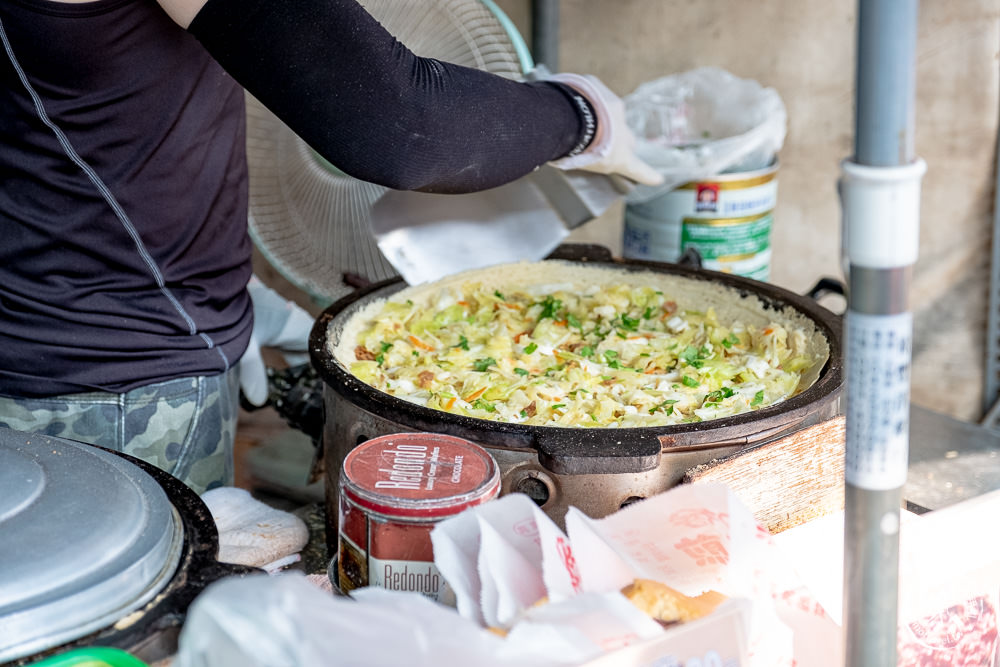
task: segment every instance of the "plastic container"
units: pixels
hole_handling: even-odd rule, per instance
[[[447,584],[434,564],[430,533],[437,522],[496,497],[500,489],[499,468],[490,454],[479,445],[459,437],[424,433],[405,433],[381,436],[363,443],[351,451],[344,459],[339,486],[339,521],[337,579],[335,583],[343,593],[365,586],[378,586],[393,590],[419,592],[439,602],[448,602]]]
[[[623,253],[626,258],[657,261],[674,262],[689,248],[695,248],[701,256],[705,268],[765,281],[769,278],[771,257],[770,236],[777,197],[778,165],[776,160],[770,167],[756,171],[721,174],[709,180],[687,183],[671,191],[645,202],[627,204],[625,212]]]
[[[91,647],[72,650],[32,663],[32,667],[148,667],[147,663],[122,650],[109,647]]]

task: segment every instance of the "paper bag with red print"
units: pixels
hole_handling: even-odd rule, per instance
[[[788,563],[784,562],[768,531],[759,525],[749,510],[725,485],[709,483],[676,487],[597,521],[572,508],[565,519],[583,590],[596,592],[618,590],[636,578],[657,580],[691,597],[712,589],[731,598],[743,598],[753,602],[748,640],[749,665],[794,665],[793,632],[778,611],[790,606],[810,608],[806,618],[818,618],[820,626],[836,633],[836,627],[800,583]]]

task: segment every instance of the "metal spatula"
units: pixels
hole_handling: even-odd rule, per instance
[[[521,260],[536,261],[545,257],[575,228],[601,215],[632,189],[632,183],[624,178],[581,171],[563,171],[547,164],[528,175],[504,186],[481,192],[462,195],[442,195],[395,191],[386,192],[371,208],[371,228],[380,249],[391,264],[409,284],[428,282],[464,270]]]

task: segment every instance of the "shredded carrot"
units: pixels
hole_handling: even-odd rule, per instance
[[[408,339],[414,346],[422,349],[426,351],[433,351],[434,347],[427,344],[419,339],[413,335],[409,335]]]
[[[455,397],[452,397],[448,399],[448,400],[445,404],[444,408],[447,412],[447,410],[451,410],[455,403],[456,399]]]
[[[523,308],[520,304],[514,303],[504,302],[500,305],[502,305],[510,309],[516,310],[520,310]]]
[[[562,320],[555,321],[555,324],[561,326],[567,326],[567,320],[564,319]]]
[[[480,397],[485,393],[486,387],[477,390],[463,399],[467,402],[471,402]]]
[[[461,300],[457,302],[460,305],[467,307],[470,305],[468,301]]]
[[[774,329],[772,327],[768,327],[763,330],[763,335],[769,335],[773,333]]]

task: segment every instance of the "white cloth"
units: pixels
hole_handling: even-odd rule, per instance
[[[309,538],[307,525],[295,515],[274,508],[253,498],[247,490],[233,487],[220,487],[206,492],[202,497],[214,519],[219,533],[219,561],[263,568],[269,571],[298,560],[297,554],[304,548]]]
[[[263,406],[268,400],[268,389],[266,369],[261,353],[262,345],[280,349],[289,363],[305,363],[309,358],[304,354],[308,349],[308,340],[314,320],[308,312],[293,302],[285,299],[264,284],[255,275],[250,278],[247,288],[251,296],[254,312],[254,322],[250,343],[240,362],[240,384],[244,397],[255,406]]]

